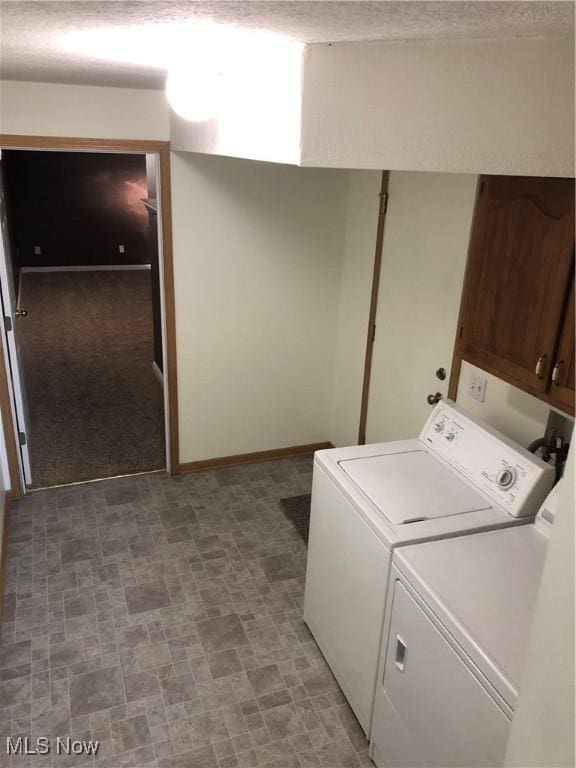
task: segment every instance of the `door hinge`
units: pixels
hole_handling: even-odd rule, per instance
[[[5,331],[7,332],[12,331],[12,321],[11,317],[7,316],[4,316],[4,323]]]
[[[383,202],[383,213],[385,214],[387,211],[388,206],[389,194],[390,193],[386,192],[382,194]]]
[[[371,340],[372,344],[375,340],[376,328],[376,324],[372,324]]]
[[[25,446],[27,443],[26,434],[23,432],[19,432],[19,442],[21,446]]]

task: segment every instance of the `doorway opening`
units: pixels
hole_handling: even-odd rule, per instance
[[[24,488],[35,489],[171,468],[170,406],[167,377],[165,266],[163,260],[161,172],[159,152],[27,147],[1,149],[2,209],[2,248],[0,274],[5,332],[4,345],[18,452],[18,471]]]

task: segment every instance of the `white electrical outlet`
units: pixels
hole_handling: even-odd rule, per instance
[[[125,246],[121,244],[121,245],[118,246],[119,253],[124,254],[125,252]]]
[[[469,396],[482,403],[485,401],[487,382],[487,378],[479,373],[471,373],[468,391]]]
[[[37,245],[35,245],[34,248],[34,255],[41,255],[42,251],[41,250],[41,246]]]

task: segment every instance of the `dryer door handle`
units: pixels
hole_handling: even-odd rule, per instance
[[[400,672],[404,672],[406,667],[407,647],[405,643],[402,638],[398,635],[396,635],[396,640],[395,663],[396,666]]]

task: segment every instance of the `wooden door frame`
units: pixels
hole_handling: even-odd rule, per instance
[[[376,319],[381,268],[386,215],[388,202],[388,195],[390,171],[382,171],[381,186],[379,194],[379,209],[373,270],[371,294],[365,356],[358,437],[358,444],[363,445],[366,441],[366,429],[372,362],[376,328]]]
[[[154,140],[81,138],[77,137],[55,137],[7,134],[0,134],[0,149],[83,151],[118,153],[156,154],[158,158],[159,180],[159,207],[160,241],[162,253],[162,270],[164,321],[165,335],[164,339],[166,364],[164,374],[164,385],[167,389],[169,442],[168,446],[169,470],[171,474],[178,473],[179,464],[178,401],[177,377],[176,334],[173,257],[170,161],[170,142]],[[22,485],[18,458],[17,431],[14,424],[11,406],[8,373],[2,360],[0,366],[0,402],[11,483],[10,498],[20,498],[25,490]]]

